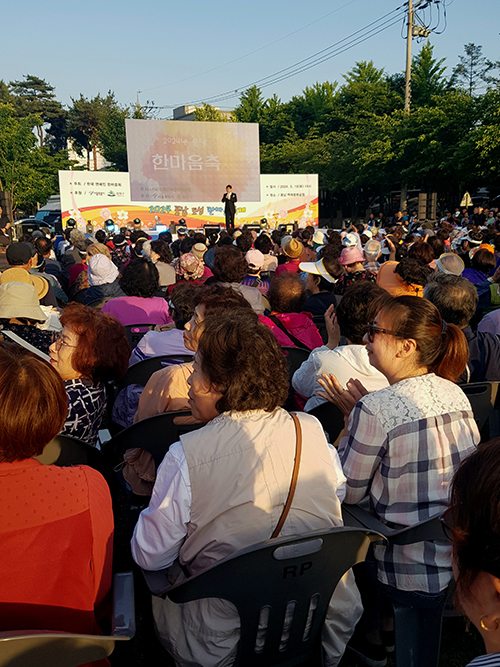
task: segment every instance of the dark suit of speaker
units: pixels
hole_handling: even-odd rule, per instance
[[[235,207],[237,200],[237,195],[233,192],[228,193],[226,192],[223,196],[221,201],[225,204],[225,212],[226,228],[227,230],[234,229]]]

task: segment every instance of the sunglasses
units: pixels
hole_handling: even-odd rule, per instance
[[[376,334],[383,334],[392,335],[397,337],[401,337],[401,334],[385,329],[378,327],[375,323],[371,322],[373,323],[368,323],[366,327],[366,331],[368,335],[368,339],[370,343],[372,343]]]

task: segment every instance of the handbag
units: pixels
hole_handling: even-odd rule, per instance
[[[298,478],[300,463],[302,448],[302,432],[300,422],[296,414],[291,413],[291,416],[294,421],[296,432],[296,450],[291,482],[286,502],[279,520],[271,536],[271,540],[277,537],[281,531],[287,517],[293,501]]]

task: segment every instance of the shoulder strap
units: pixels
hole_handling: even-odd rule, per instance
[[[37,355],[46,361],[50,361],[50,356],[46,354],[39,350],[21,337],[13,332],[4,329],[0,333],[7,336],[12,340],[21,346],[27,349],[33,353]]]
[[[312,351],[305,344],[288,331],[281,321],[275,315],[269,314],[268,316],[271,320],[294,344],[298,348],[303,349],[309,352]]]
[[[296,450],[291,482],[287,499],[278,523],[271,536],[271,539],[278,537],[287,517],[293,501],[298,478],[302,447],[302,434],[300,422],[296,414],[291,413],[291,416],[294,421],[296,432]]]

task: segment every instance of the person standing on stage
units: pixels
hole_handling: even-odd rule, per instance
[[[225,209],[226,229],[229,231],[234,229],[235,207],[237,200],[237,196],[232,190],[232,186],[227,184],[226,188],[226,192],[223,196],[221,201],[225,204]]]

